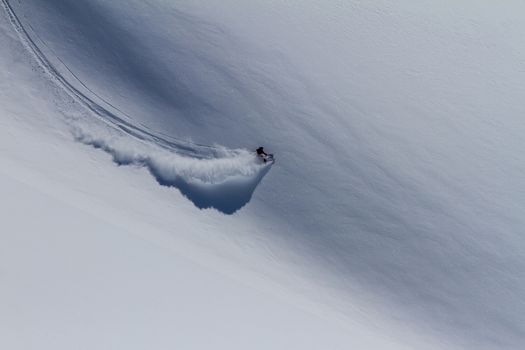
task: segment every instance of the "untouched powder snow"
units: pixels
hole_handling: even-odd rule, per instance
[[[525,341],[525,160],[523,135],[525,131],[525,52],[522,2],[436,1],[203,1],[1,0],[5,8],[2,25],[2,109],[2,189],[5,198],[19,198],[2,202],[6,214],[1,272],[10,293],[2,300],[15,299],[1,325],[8,325],[10,316],[19,323],[2,329],[13,346],[16,333],[34,343],[74,319],[69,332],[48,347],[68,347],[82,336],[91,339],[86,349],[101,345],[89,336],[118,324],[122,337],[132,336],[128,342],[104,332],[105,346],[146,348],[159,333],[158,348],[182,346],[169,334],[183,335],[183,347],[207,347],[201,334],[210,335],[215,347],[417,349],[520,349]],[[56,283],[40,299],[23,287],[39,283],[38,257],[25,265],[15,257],[31,257],[17,233],[39,245],[49,236],[54,240],[41,254],[50,269],[43,274]],[[51,263],[62,247],[70,255],[65,261],[82,275],[95,276],[108,270],[107,279],[82,278]],[[43,311],[53,321],[48,328],[24,326],[48,302],[61,312]],[[277,164],[264,167],[249,150],[262,145],[277,156]],[[85,290],[93,290],[107,283],[107,289],[75,313]],[[99,266],[68,233],[101,251]],[[140,279],[149,281],[121,301],[117,295]],[[60,308],[60,293],[71,287],[70,309]],[[90,310],[113,310],[104,326]],[[21,215],[8,215],[13,211],[30,213],[37,224],[22,223]],[[181,275],[192,281],[181,295],[176,292]],[[137,318],[127,313],[126,305],[143,303]],[[142,331],[150,318],[159,328]],[[121,264],[113,265],[113,252],[119,250]],[[201,304],[195,290],[212,304]],[[208,322],[205,331],[197,327],[203,318]],[[74,221],[87,223],[76,231]],[[234,335],[247,335],[234,344]],[[231,297],[222,305],[220,295]],[[151,270],[138,269],[151,262]],[[28,279],[17,280],[17,271]],[[61,212],[72,219],[57,218]]]

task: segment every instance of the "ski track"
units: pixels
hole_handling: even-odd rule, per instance
[[[132,124],[131,117],[101,97],[84,84],[61,59],[57,56],[57,60],[63,64],[65,69],[90,93],[118,112],[112,112],[95,101],[70,83],[53,65],[32,38],[27,28],[24,26],[8,0],[1,0],[10,21],[18,34],[24,45],[33,55],[39,65],[50,75],[52,79],[72,97],[105,123],[141,141],[152,141],[156,144],[167,149],[198,158],[206,158],[206,156],[214,156],[216,147],[191,143],[190,142],[172,139],[168,140],[153,133],[138,127]],[[45,47],[49,46],[33,31],[35,37],[39,39]],[[118,116],[117,113],[122,113],[124,117]]]
[[[260,164],[254,154],[244,149],[228,149],[224,147],[198,144],[173,138],[162,137],[144,127],[138,127],[133,124],[133,118],[90,89],[53,51],[28,23],[26,28],[13,8],[9,0],[0,0],[10,22],[27,50],[32,54],[36,61],[57,85],[113,131],[105,130],[89,131],[78,123],[71,126],[75,140],[102,150],[110,154],[117,165],[134,165],[147,168],[160,185],[175,187],[199,208],[214,208],[226,214],[232,214],[249,202],[256,187],[272,166]],[[50,51],[85,91],[84,92],[67,80],[64,76],[51,62],[29,33]]]

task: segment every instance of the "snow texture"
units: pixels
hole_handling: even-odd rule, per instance
[[[42,235],[56,232],[59,242],[72,227],[55,225],[56,212],[69,212],[80,220],[91,221],[82,211],[95,215],[92,231],[105,233],[91,243],[103,247],[103,237],[111,237],[113,247],[135,245],[125,238],[127,232],[139,232],[147,243],[177,240],[165,259],[179,265],[181,253],[209,271],[192,275],[193,264],[176,272],[202,282],[213,301],[215,283],[224,294],[235,293],[262,323],[273,325],[269,333],[231,317],[218,303],[210,306],[211,324],[224,324],[250,336],[234,347],[308,348],[521,349],[525,340],[525,160],[523,135],[525,131],[525,59],[523,3],[519,1],[492,2],[466,1],[275,1],[47,0],[2,0],[4,14],[1,31],[2,49],[1,107],[3,140],[0,149],[9,167],[3,169],[7,199],[16,196],[8,189],[13,186],[37,204],[26,207],[29,214],[39,212],[45,199],[26,190],[28,185],[60,198],[47,217],[35,216],[41,222]],[[267,299],[267,293],[283,297],[295,323],[288,342],[280,304]],[[130,316],[122,312],[132,299],[120,302],[114,298],[108,304],[91,302],[97,311],[118,304],[113,321]],[[252,150],[262,145],[279,159],[274,166],[259,164]],[[200,305],[189,296],[199,288],[192,284],[183,298],[168,301],[164,293],[162,305]],[[217,276],[224,272],[264,294],[256,295]],[[168,322],[197,324],[207,308],[198,308],[200,317],[163,318]],[[18,220],[10,219],[2,239],[14,243]],[[187,346],[206,347],[192,326]],[[114,268],[115,275],[137,265],[132,258],[122,257],[122,268]],[[172,348],[177,345],[163,328],[160,347]],[[46,300],[28,302],[24,312],[32,316]],[[9,280],[15,296],[24,287],[15,279],[18,264]],[[153,338],[125,323],[123,334]],[[84,329],[77,319],[74,332],[97,332],[95,321]],[[93,262],[80,253],[71,266],[86,266]],[[32,340],[39,337],[19,324],[15,330]],[[218,347],[229,347],[218,331],[212,333]],[[50,312],[57,329],[68,322]],[[135,296],[147,304],[151,290]],[[153,247],[149,253],[136,253],[144,259],[156,255]],[[162,319],[160,306],[148,315]],[[130,283],[135,276],[125,275],[120,283]],[[60,249],[53,245],[46,258]],[[102,270],[85,268],[88,275]],[[20,241],[16,253],[25,252]],[[70,242],[72,251],[83,251]],[[254,338],[271,340],[258,344]],[[10,308],[10,318],[19,314]]]
[[[148,144],[138,143],[133,139],[107,136],[102,138],[99,132],[95,137],[76,128],[75,139],[83,143],[105,151],[113,156],[113,161],[119,165],[133,165],[146,167],[160,185],[176,187],[199,208],[214,208],[226,214],[232,214],[249,202],[254,191],[258,184],[269,170],[271,165],[265,164],[251,152],[244,150],[231,150],[217,147],[214,152],[221,155],[210,158],[194,158],[180,155],[173,151],[169,151]]]

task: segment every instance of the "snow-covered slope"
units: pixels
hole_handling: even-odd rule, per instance
[[[401,343],[385,335],[379,336],[363,323],[346,319],[329,308],[285,287],[291,283],[306,291],[313,287],[293,274],[293,270],[276,259],[281,250],[264,240],[265,233],[271,230],[271,225],[256,225],[247,218],[227,216],[215,210],[201,211],[175,190],[159,186],[142,167],[116,167],[106,154],[76,141],[71,125],[79,125],[78,117],[93,118],[42,70],[28,53],[6,17],[2,16],[0,23],[0,45],[6,49],[0,56],[1,111],[0,152],[3,165],[0,169],[0,209],[3,214],[0,233],[0,277],[3,285],[0,291],[0,347],[12,349],[103,349],[244,348],[265,349],[269,348],[346,349],[349,343],[362,347],[383,347]]]
[[[93,322],[81,329],[83,316],[99,319],[88,311],[117,307],[107,327],[126,317],[122,332],[150,342],[152,334],[134,330],[133,325],[145,326],[145,315],[134,317],[123,312],[134,300],[142,302],[162,288],[162,302],[147,312],[160,324],[184,322],[186,315],[175,315],[187,295],[199,314],[188,321],[187,347],[207,347],[198,337],[196,324],[211,310],[210,328],[222,322],[246,336],[239,346],[298,348],[394,348],[398,343],[413,348],[450,348],[519,349],[525,338],[525,240],[522,235],[525,224],[524,159],[523,155],[525,48],[521,41],[525,28],[519,17],[525,6],[511,0],[502,4],[419,1],[343,2],[336,1],[278,2],[128,0],[124,1],[3,1],[7,11],[2,23],[2,62],[2,146],[4,191],[15,188],[26,201],[6,201],[6,206],[41,214],[46,207],[54,211],[36,218],[41,243],[51,231],[58,245],[51,245],[42,259],[46,261],[62,247],[76,252],[70,267],[92,262],[75,242],[87,238],[98,250],[106,237],[113,248],[103,251],[101,260],[110,263],[113,249],[136,249],[136,259],[126,255],[107,276],[122,274],[103,294],[111,294],[137,278],[147,280],[151,270],[126,274],[151,261],[159,277],[190,275],[193,283],[172,300],[165,299],[180,283],[151,281],[151,289],[135,291],[129,299],[109,298],[100,303],[92,300],[78,314],[70,340],[101,330]],[[9,214],[4,246],[16,256],[23,248],[15,233],[35,232]],[[278,156],[273,167],[260,165],[247,150],[262,144]],[[203,298],[236,295],[224,305],[201,306],[194,290],[206,290]],[[72,275],[49,263],[55,280],[64,279],[52,292],[77,283]],[[60,300],[46,298],[26,304],[28,318],[36,314],[35,308],[49,301],[56,307]],[[168,328],[161,330],[160,347],[176,346]],[[14,330],[37,340],[39,331],[24,327],[22,318]],[[71,310],[48,316],[60,327]],[[6,276],[16,295],[25,283]],[[237,299],[239,314],[230,317],[225,312]],[[94,227],[67,228],[74,221],[91,222]],[[96,289],[102,282],[88,279],[79,285]],[[87,275],[99,275],[103,267],[81,269]],[[36,281],[40,272],[31,269],[27,282]],[[57,212],[70,212],[71,221],[57,218]],[[245,326],[241,320],[245,315],[259,321]],[[111,155],[118,168],[100,151],[83,144],[92,145]],[[232,338],[227,336],[212,343],[226,346]],[[23,266],[7,257],[2,266]],[[241,283],[232,287],[222,273]],[[224,330],[216,327],[211,337],[220,337]],[[317,317],[292,309],[300,306]],[[253,341],[264,334],[267,344]],[[190,257],[191,263],[182,263],[181,256]],[[70,305],[79,303],[77,291]],[[259,324],[273,326],[265,332]],[[109,333],[107,342],[118,341]],[[66,233],[78,232],[75,240]],[[45,194],[32,194],[29,187]]]

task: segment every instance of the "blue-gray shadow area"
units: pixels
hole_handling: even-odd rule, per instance
[[[176,177],[175,179],[167,181],[154,167],[148,167],[150,172],[161,186],[175,187],[199,209],[204,209],[213,208],[225,214],[231,215],[247,204],[251,199],[256,188],[263,178],[269,171],[272,165],[269,164],[262,167],[258,172],[251,176],[238,176],[232,177],[220,183],[209,184],[198,181],[191,182],[181,177]]]

